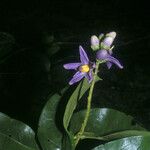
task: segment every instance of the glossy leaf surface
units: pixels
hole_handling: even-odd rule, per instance
[[[119,138],[123,136],[128,136],[133,134],[137,135],[139,133],[133,132],[124,133],[121,131],[132,130],[146,130],[139,125],[133,122],[133,117],[127,115],[123,113],[116,110],[104,108],[94,108],[96,109],[91,109],[90,117],[89,118],[84,134],[83,138],[92,138],[104,140],[107,140]],[[81,127],[81,125],[83,122],[83,121],[85,114],[85,110],[78,112],[75,114],[73,116],[71,121],[70,130],[75,134],[78,132]],[[114,133],[118,133],[119,134],[114,134]],[[139,135],[141,133],[140,131]]]
[[[12,147],[16,145],[15,143],[17,143],[17,145],[20,145],[24,147],[28,147],[30,149],[35,149],[37,150],[38,148],[37,144],[36,144],[34,131],[27,125],[20,121],[13,119],[2,113],[0,113],[0,139],[1,137],[0,148],[6,147],[4,146],[7,145],[9,147],[13,146]],[[8,140],[8,144],[7,142]],[[6,144],[3,144],[4,143]]]
[[[134,137],[130,137],[117,140],[104,144],[106,145],[101,145],[97,147],[96,147],[93,149],[91,150],[149,150],[150,148],[150,136],[132,136]]]
[[[52,96],[50,96],[49,95],[48,100],[41,114],[39,122],[38,134],[38,138],[42,148],[44,149],[42,150],[59,150],[61,149],[62,135],[62,134],[58,128],[56,124],[56,118],[57,108],[59,103],[62,96],[61,94],[57,94],[57,93]],[[65,90],[65,88],[63,92],[62,90],[62,94]]]

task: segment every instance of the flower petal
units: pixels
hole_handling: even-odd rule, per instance
[[[96,68],[96,66],[95,62],[90,62],[92,70],[94,68]]]
[[[106,59],[108,56],[111,56],[109,55],[107,50],[101,49],[103,50],[99,50],[96,54],[96,58],[102,60]]]
[[[109,70],[112,66],[112,63],[110,62],[106,62],[106,64]]]
[[[64,64],[63,66],[64,68],[69,70],[72,69],[76,69],[82,64],[80,63],[67,63],[69,64]]]
[[[69,84],[71,85],[81,80],[85,75],[86,74],[79,71],[77,72],[76,73],[70,81]]]
[[[113,53],[112,49],[111,48],[109,51],[108,49],[108,52],[111,56]]]
[[[106,37],[103,42],[104,46],[110,47],[114,40],[112,37]]]
[[[86,53],[82,47],[83,46],[79,46],[80,59],[82,64],[88,64],[89,63],[89,59]]]
[[[93,81],[92,69],[89,69],[91,70],[87,73],[86,73],[85,77],[87,78],[89,83],[91,83],[92,79]]]
[[[121,69],[123,69],[123,67],[117,59],[111,56],[109,56],[105,59],[108,61],[115,64]]]

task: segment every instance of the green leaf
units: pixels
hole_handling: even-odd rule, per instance
[[[89,89],[90,85],[86,79],[84,79],[82,83],[81,81],[75,90],[72,94],[67,104],[64,115],[63,121],[64,127],[66,131],[67,135],[66,136],[68,137],[63,137],[67,140],[62,143],[65,143],[65,147],[63,144],[63,149],[66,150],[71,150],[75,149],[73,136],[70,132],[69,134],[68,128],[70,120],[76,107],[78,102],[82,97],[87,90]],[[99,81],[100,79],[98,76],[96,81]]]
[[[131,136],[133,137],[129,137],[113,141],[105,144],[106,145],[101,145],[92,149],[93,150],[149,150],[150,148],[150,136]]]
[[[86,79],[84,79],[82,83],[81,81],[75,90],[70,97],[70,99],[68,101],[65,111],[63,121],[64,126],[66,130],[67,130],[70,120],[76,107],[78,102],[82,97],[87,90],[89,89],[90,85]],[[99,81],[100,79],[98,76],[96,81]]]
[[[140,135],[144,133],[133,131],[136,130],[146,130],[136,123],[133,122],[133,117],[130,116],[116,110],[104,108],[94,108],[96,109],[91,109],[90,116],[82,139],[87,138],[103,140],[110,140],[118,138],[123,137],[134,135]],[[79,112],[78,112],[73,115],[70,125],[70,131],[74,133],[75,134],[78,132],[81,127],[85,114],[86,111],[84,110]],[[121,131],[132,130],[134,130],[131,132],[123,132]]]
[[[1,133],[0,134],[0,150],[36,150],[38,149],[34,149],[23,144],[19,142],[14,139],[7,136]]]
[[[0,131],[1,141],[3,142],[0,142],[0,146],[2,147],[5,145],[1,144],[6,141],[11,141],[10,144],[15,145],[14,143],[19,143],[19,144],[24,146],[25,147],[29,147],[29,149],[33,149],[37,150],[38,148],[37,144],[36,144],[34,131],[27,125],[17,120],[13,119],[12,119],[6,115],[2,113],[0,113]],[[9,145],[10,147],[12,146],[10,145]],[[5,144],[7,144],[6,142]]]
[[[4,32],[0,32],[0,62],[1,64],[4,60],[5,62],[5,60],[8,56],[12,50],[13,46],[15,42],[15,40],[12,35],[9,34]]]
[[[56,114],[58,105],[60,100],[62,96],[62,95],[56,93],[52,96],[50,96],[48,97],[48,101],[42,111],[39,121],[38,134],[38,138],[41,145],[43,149],[44,150],[60,150],[61,148],[62,134],[58,128],[56,124]],[[65,88],[62,93],[66,90]]]
[[[67,131],[66,130],[66,134],[63,136],[63,140],[62,143],[63,141],[62,146],[62,150],[75,150],[74,139],[73,135]]]

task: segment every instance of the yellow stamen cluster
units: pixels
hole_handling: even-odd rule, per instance
[[[80,66],[79,70],[82,72],[89,72],[90,68],[89,69],[89,65],[84,65]]]

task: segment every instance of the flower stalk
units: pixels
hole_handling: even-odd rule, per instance
[[[99,64],[102,63],[104,62],[102,62],[98,60],[97,59],[95,70],[93,77],[93,80],[91,84],[89,93],[87,101],[87,108],[84,120],[80,129],[80,130],[75,137],[75,146],[76,146],[82,137],[86,127],[90,113],[91,107],[91,103],[92,99],[93,91],[95,84],[98,71],[99,67]]]

